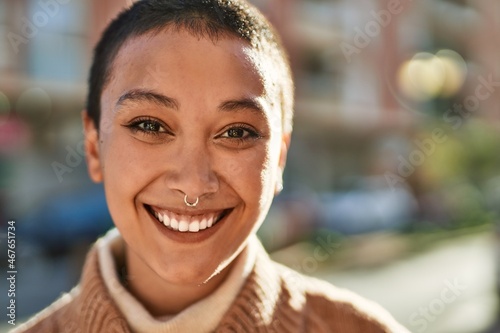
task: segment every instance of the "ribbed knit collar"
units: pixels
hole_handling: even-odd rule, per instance
[[[258,240],[254,237],[248,244],[249,253],[255,252],[255,260],[247,259],[236,262],[236,266],[243,265],[241,276],[248,275],[236,296],[224,306],[226,311],[219,320],[219,312],[215,326],[205,326],[202,319],[214,313],[218,304],[213,303],[213,307],[207,308],[210,296],[201,301],[201,315],[189,308],[173,318],[168,323],[182,319],[181,325],[171,329],[176,332],[185,332],[248,333],[252,332],[267,333],[304,333],[308,332],[323,333],[337,332],[350,333],[410,333],[399,324],[380,306],[346,290],[337,288],[323,281],[301,275],[279,264],[272,262]],[[140,331],[146,329],[143,320],[156,320],[140,314],[135,317],[120,310],[117,299],[110,295],[121,286],[115,270],[114,280],[108,282],[108,274],[101,272],[102,261],[98,252],[108,252],[110,263],[107,267],[113,267],[113,244],[120,244],[107,238],[104,245],[100,242],[90,250],[85,263],[80,283],[77,287],[31,319],[29,322],[18,327],[12,332],[25,333],[44,333],[67,332],[92,333],[131,333],[138,327]],[[217,295],[232,277],[211,295]],[[156,326],[148,332],[158,332]],[[104,246],[108,249],[101,251],[100,246]]]
[[[112,298],[134,332],[170,333],[177,332],[204,333],[214,331],[240,291],[241,288],[254,266],[257,247],[261,246],[255,236],[250,239],[247,246],[238,257],[234,265],[223,283],[209,296],[185,309],[177,315],[161,318],[154,318],[135,297],[126,290],[119,281],[116,262],[122,260],[124,242],[117,229],[113,229],[97,243],[99,266],[103,280]]]

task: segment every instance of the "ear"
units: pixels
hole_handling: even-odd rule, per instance
[[[285,133],[282,137],[280,153],[277,177],[275,191],[275,195],[279,194],[282,191],[283,187],[283,173],[286,163],[287,153],[290,145],[291,137],[291,133]]]
[[[99,147],[99,138],[98,131],[92,119],[88,115],[87,111],[83,109],[82,114],[82,118],[84,129],[85,151],[86,159],[89,175],[92,180],[97,183],[102,182],[103,178],[102,170],[101,165]]]

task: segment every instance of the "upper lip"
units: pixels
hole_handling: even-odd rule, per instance
[[[192,216],[202,215],[216,213],[222,213],[232,208],[205,209],[201,210],[202,209],[190,208],[183,208],[181,209],[169,207],[163,207],[155,205],[147,205],[146,203],[146,208],[152,209],[153,210],[157,212],[168,211],[179,215]]]

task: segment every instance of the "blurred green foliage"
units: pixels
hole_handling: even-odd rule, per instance
[[[499,129],[483,120],[471,119],[455,130],[445,128],[442,123],[434,123],[428,131],[424,131],[421,136],[430,136],[432,129],[441,126],[446,132],[448,139],[437,146],[435,152],[429,156],[427,161],[420,168],[421,180],[424,185],[424,191],[439,193],[438,197],[443,200],[439,203],[449,216],[451,227],[458,228],[475,226],[493,222],[500,207],[500,182],[495,180],[500,173],[500,156],[497,152],[500,142],[500,133]]]

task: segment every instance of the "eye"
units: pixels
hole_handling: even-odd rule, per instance
[[[133,120],[128,124],[122,126],[126,127],[134,134],[138,133],[144,136],[156,136],[173,135],[167,125],[156,119],[147,117],[145,118],[138,118]]]
[[[222,138],[243,140],[259,138],[259,134],[256,131],[245,126],[241,126],[232,127],[225,131],[221,136]]]
[[[259,140],[263,138],[262,134],[252,126],[245,124],[232,124],[223,129],[222,132],[216,138],[218,143],[228,148],[235,149],[244,149],[249,148],[255,145]]]
[[[147,119],[143,120],[137,120],[132,123],[130,127],[146,132],[166,132],[166,131],[161,124],[157,121],[150,119]]]

